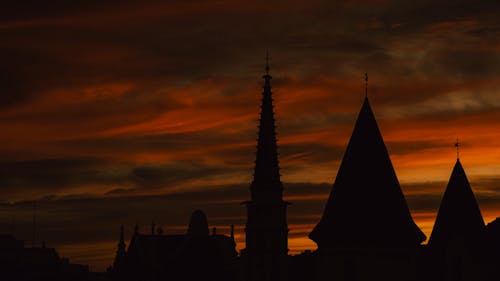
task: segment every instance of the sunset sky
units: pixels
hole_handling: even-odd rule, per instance
[[[229,224],[236,224],[238,248],[244,248],[245,207],[239,204],[249,198],[248,188],[252,178],[266,52],[269,48],[282,180],[285,187],[285,199],[292,202],[288,212],[290,252],[294,253],[317,247],[307,236],[319,219],[364,97],[364,72],[369,74],[369,98],[414,219],[428,236],[456,157],[455,138],[461,141],[460,157],[487,223],[500,215],[500,2],[496,0],[472,1],[386,1],[382,0],[322,1],[194,1],[124,0],[48,1],[22,0],[2,4],[0,18],[0,233],[12,232],[30,246],[33,199],[38,201],[38,238],[75,262],[90,264],[92,270],[102,270],[112,263],[121,224],[125,224],[127,240],[136,222],[147,233],[153,220],[168,234],[185,232],[191,211],[199,209],[206,211],[210,225],[218,227],[218,233],[229,233]]]

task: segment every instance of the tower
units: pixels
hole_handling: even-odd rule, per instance
[[[286,280],[288,244],[288,227],[286,221],[286,210],[288,203],[283,200],[283,186],[280,178],[275,125],[271,87],[271,77],[269,73],[269,64],[267,58],[266,73],[263,77],[264,81],[256,157],[253,181],[250,186],[250,200],[244,203],[247,208],[247,219],[245,231],[246,235],[246,247],[244,251],[245,269],[245,275],[249,281],[277,281]]]

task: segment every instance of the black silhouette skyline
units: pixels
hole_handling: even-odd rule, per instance
[[[489,0],[473,3],[466,1],[352,1],[223,2],[103,1],[52,1],[48,3],[20,0],[3,4],[0,15],[0,142],[0,234],[9,234],[6,241],[24,241],[25,255],[32,248],[58,252],[54,263],[89,265],[89,270],[104,272],[114,261],[122,225],[125,252],[134,233],[150,234],[151,222],[155,222],[156,235],[186,235],[191,212],[200,209],[207,215],[210,233],[215,226],[217,235],[231,236],[232,224],[237,253],[247,248],[247,224],[258,233],[260,226],[246,217],[259,204],[248,189],[253,181],[256,189],[271,183],[278,189],[273,206],[282,205],[275,232],[280,228],[280,252],[296,255],[312,250],[291,260],[288,267],[308,274],[310,269],[298,266],[312,263],[317,244],[307,236],[327,242],[352,240],[353,245],[364,239],[391,244],[405,237],[417,244],[425,234],[424,244],[449,239],[456,232],[477,237],[459,229],[487,229],[483,242],[491,249],[477,257],[494,256],[496,220],[500,212],[499,177],[499,108],[498,1]],[[371,166],[395,177],[374,180],[360,190],[367,190],[363,198],[383,196],[370,187],[392,182],[387,195],[401,198],[379,208],[401,211],[400,223],[392,224],[394,213],[358,224],[366,212],[377,206],[374,199],[343,206],[326,202],[357,195],[340,191],[360,180],[348,165],[346,148],[367,88],[370,111],[375,113],[384,149],[368,146],[378,151],[386,150],[386,164]],[[262,84],[258,82],[266,48],[272,51],[273,114],[274,124],[264,122],[270,131],[262,151],[272,149],[274,137],[280,149],[257,173],[255,138]],[[473,196],[446,192],[456,157],[453,144],[458,136],[460,145],[460,164]],[[455,206],[440,202],[445,197],[463,196],[471,218],[456,224]],[[340,226],[356,229],[377,228],[377,232],[357,238],[352,233],[333,231]],[[354,271],[358,266],[350,259],[340,272]],[[370,72],[370,83],[365,90],[361,74]],[[443,245],[433,248],[436,259],[443,250]],[[348,219],[336,216],[346,210],[351,211]],[[463,277],[468,272],[440,273]],[[442,262],[461,264],[461,257]],[[471,248],[486,248],[470,241]]]

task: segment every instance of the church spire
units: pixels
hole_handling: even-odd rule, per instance
[[[260,281],[264,280],[285,281],[287,272],[288,234],[288,227],[286,221],[286,210],[288,202],[283,201],[283,186],[280,179],[276,134],[271,84],[272,77],[269,73],[269,55],[267,52],[262,98],[254,175],[250,188],[251,198],[245,202],[247,209],[247,218],[245,230],[246,247],[244,253],[246,262],[244,268],[248,281]],[[231,235],[234,240],[234,229]]]
[[[259,127],[258,140],[253,182],[251,187],[252,193],[252,200],[256,198],[254,196],[257,189],[271,189],[279,191],[283,189],[280,179],[276,135],[276,129],[275,125],[273,101],[271,87],[271,81],[272,77],[269,73],[269,52],[266,55],[266,65],[265,69],[266,73],[263,77],[264,81]]]

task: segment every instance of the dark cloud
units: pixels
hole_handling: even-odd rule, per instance
[[[19,1],[11,1],[5,4],[0,15],[1,21],[21,20],[47,18],[61,16],[66,16],[78,14],[84,12],[106,7],[110,7],[124,1],[107,1],[104,3],[101,1],[73,1],[69,2],[61,0],[56,0],[45,3],[41,3],[40,1],[32,0],[21,0]]]
[[[30,199],[60,197],[67,197],[67,191],[88,193],[87,196],[93,196],[105,193],[109,195],[130,194],[160,189],[164,192],[171,190],[178,190],[180,186],[185,185],[191,181],[215,178],[231,174],[239,174],[243,171],[237,168],[217,167],[195,162],[170,162],[166,164],[136,165],[132,164],[111,162],[103,159],[84,158],[63,159],[50,159],[16,162],[4,162],[0,164],[0,186],[2,186],[1,200],[17,201],[24,196]]]
[[[84,158],[74,158],[72,159],[48,159],[14,162],[4,162],[0,163],[0,185],[2,188],[1,196],[2,200],[12,200],[21,196],[25,196],[28,198],[38,197],[62,191],[72,188],[95,184],[104,185],[123,184],[126,179],[126,170],[115,174],[109,170],[116,171],[120,169],[117,163],[113,163],[113,169],[110,162],[102,159]]]

